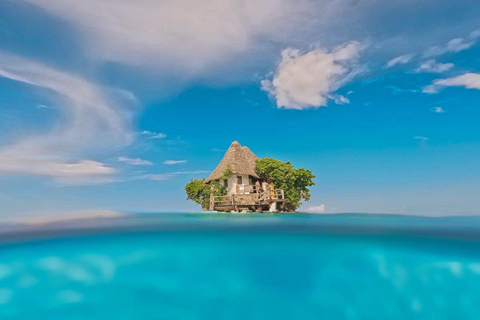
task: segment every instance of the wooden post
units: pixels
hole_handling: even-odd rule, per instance
[[[234,194],[232,194],[232,204],[234,208],[234,211],[237,211],[238,210],[237,207],[235,199],[236,195]]]
[[[214,210],[214,194],[212,193],[210,193],[210,205],[209,210]]]

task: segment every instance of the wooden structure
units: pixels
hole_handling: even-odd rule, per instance
[[[236,194],[228,194],[224,196],[215,196],[210,193],[210,210],[225,212],[262,212],[271,211],[269,212],[283,211],[284,197],[284,191],[280,189],[272,189],[274,190],[269,190],[265,193],[272,194],[266,197],[260,193],[255,193],[257,192],[246,194],[242,193]],[[248,186],[254,188],[256,186]]]
[[[214,196],[214,193],[210,194],[210,201],[209,210],[224,212],[253,212],[271,211],[269,212],[283,211],[285,198],[284,190],[274,188],[273,184],[263,180],[260,177],[255,171],[255,163],[258,158],[247,146],[242,146],[235,140],[225,154],[218,166],[206,180],[206,184],[215,180],[222,184],[227,190],[226,196]],[[224,173],[226,169],[230,169],[233,173],[228,177],[224,177]]]

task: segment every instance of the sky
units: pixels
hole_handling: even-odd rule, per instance
[[[93,210],[115,210],[129,212],[195,212],[201,208],[186,199],[183,187],[190,179],[207,177],[235,139],[261,157],[272,157],[309,169],[317,176],[309,200],[299,210],[315,213],[386,213],[438,216],[480,214],[480,190],[480,8],[476,0],[237,0],[81,0],[5,0],[0,2],[0,218]]]

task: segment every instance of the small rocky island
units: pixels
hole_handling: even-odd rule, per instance
[[[216,168],[206,179],[198,180],[191,180],[185,187],[188,199],[192,200],[201,205],[203,210],[222,212],[294,212],[300,205],[302,199],[308,201],[310,197],[309,187],[314,185],[313,179],[315,177],[310,170],[302,169],[295,169],[290,162],[284,162],[271,158],[259,159],[247,146],[242,146],[235,140],[229,148]]]

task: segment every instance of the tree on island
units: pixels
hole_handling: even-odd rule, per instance
[[[302,200],[308,201],[310,198],[310,187],[316,184],[312,181],[316,176],[309,170],[303,168],[297,169],[289,162],[285,162],[271,158],[265,158],[255,160],[255,170],[263,181],[273,183],[275,189],[283,189],[285,193],[285,200],[284,211],[294,212],[302,203]],[[227,194],[227,189],[216,180],[206,183],[204,179],[193,179],[185,185],[185,190],[187,194],[187,199],[195,202],[201,205],[204,210],[208,209],[211,192],[216,196],[222,196]],[[223,176],[219,180],[230,177],[234,173],[230,167],[223,171]]]
[[[185,185],[185,189],[187,196],[187,200],[191,200],[201,205],[203,210],[207,210],[209,206],[210,194],[213,192],[215,196],[222,196],[226,194],[225,188],[216,182],[205,183],[205,179],[190,179],[192,180]]]
[[[308,188],[316,184],[312,181],[316,176],[309,170],[302,168],[296,170],[290,162],[285,162],[271,158],[265,158],[256,160],[255,171],[265,180],[274,184],[275,188],[284,190],[285,194],[285,210],[293,212],[302,204],[301,200],[309,201],[310,197],[310,190]]]
[[[217,181],[212,181],[208,183],[205,182],[205,179],[191,179],[191,181],[185,185],[185,190],[187,194],[187,200],[191,200],[201,205],[202,209],[207,210],[209,205],[210,197],[211,192],[216,196],[223,196],[227,194],[226,188]],[[229,165],[223,172],[223,176],[220,178],[227,179],[234,173]]]

